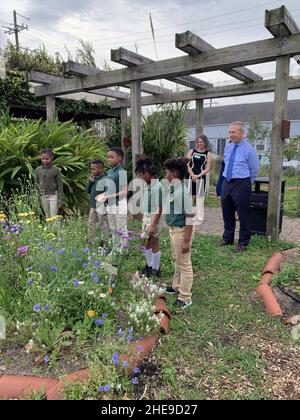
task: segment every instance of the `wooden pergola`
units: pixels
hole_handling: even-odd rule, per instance
[[[55,114],[55,97],[78,92],[88,92],[113,99],[109,103],[112,108],[119,108],[121,112],[121,136],[124,137],[127,117],[127,110],[131,107],[132,145],[133,163],[137,155],[142,154],[143,150],[141,120],[142,106],[175,102],[196,101],[196,136],[203,132],[203,103],[205,99],[230,97],[270,92],[275,92],[273,117],[270,180],[270,187],[268,205],[267,236],[272,240],[279,240],[282,168],[284,140],[287,136],[283,129],[286,116],[288,89],[300,89],[300,78],[289,77],[289,65],[292,57],[300,64],[300,29],[284,5],[282,7],[265,12],[265,27],[274,37],[253,42],[217,49],[189,31],[181,34],[176,34],[175,41],[176,47],[184,52],[183,56],[159,61],[155,61],[123,48],[111,51],[111,60],[127,67],[111,71],[104,71],[73,62],[65,63],[65,79],[34,72],[29,73],[29,80],[41,84],[33,89],[36,97],[46,97],[48,119],[53,119]],[[216,70],[223,71],[239,81],[240,83],[217,87],[191,75]],[[276,79],[263,80],[259,75],[243,66],[269,62],[276,61]],[[178,92],[148,83],[149,80],[166,79],[188,87],[190,89]],[[111,88],[121,86],[129,89],[130,93],[123,92]],[[141,93],[146,92],[146,96]]]

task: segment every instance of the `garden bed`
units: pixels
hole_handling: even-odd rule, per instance
[[[107,247],[86,246],[86,220],[81,218],[65,219],[53,218],[43,223],[35,216],[37,209],[27,207],[20,199],[18,203],[8,203],[1,214],[0,267],[0,312],[6,321],[6,340],[0,340],[0,377],[11,379],[8,375],[15,374],[56,378],[88,367],[90,374],[83,397],[101,398],[105,395],[112,397],[134,392],[134,388],[138,383],[138,366],[157,340],[160,329],[167,329],[169,314],[163,302],[158,300],[160,288],[150,281],[131,275],[137,268],[134,256],[141,252],[140,240],[130,235],[126,236],[127,243],[117,250],[111,249],[107,231],[104,226],[101,231]],[[129,254],[133,256],[131,264],[124,264]]]

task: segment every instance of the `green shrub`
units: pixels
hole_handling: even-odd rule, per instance
[[[88,162],[95,158],[105,160],[107,147],[101,138],[90,130],[79,132],[72,122],[67,122],[60,124],[56,122],[45,122],[13,121],[8,118],[6,113],[0,116],[0,152],[1,156],[0,169],[0,190],[8,195],[20,185],[20,179],[33,180],[35,170],[40,164],[40,151],[45,148],[51,148],[55,154],[54,166],[61,168],[65,194],[65,208],[67,212],[79,206],[86,200],[87,196],[84,192],[89,172]]]

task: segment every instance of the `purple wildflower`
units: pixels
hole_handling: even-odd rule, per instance
[[[139,345],[137,347],[138,350],[143,350],[143,346]]]
[[[53,272],[57,272],[58,270],[57,266],[50,266],[50,270]]]
[[[73,282],[73,284],[74,288],[78,288],[79,284],[79,282],[76,278]]]
[[[132,384],[137,385],[139,382],[137,377],[134,377],[132,380]]]
[[[38,304],[33,307],[33,311],[38,312],[41,310],[41,306],[42,305]]]
[[[43,360],[44,360],[45,363],[48,363],[50,361],[50,357],[47,355],[46,355]]]
[[[108,392],[110,389],[110,385],[105,385],[104,387],[104,391]]]
[[[28,247],[26,246],[21,246],[23,247],[19,247],[16,252],[16,255],[20,257],[22,257],[26,256],[26,255],[28,251]]]
[[[98,392],[103,392],[104,390],[104,386],[99,386],[98,388]]]
[[[89,248],[85,248],[84,251],[86,253],[90,253],[91,250]]]
[[[136,374],[137,374],[141,371],[140,370],[137,366],[136,369],[135,367],[133,372]]]
[[[104,324],[104,321],[101,319],[97,319],[95,322],[96,325],[99,326]]]
[[[122,337],[123,335],[123,331],[120,329],[119,328],[117,335],[119,336],[117,337]]]
[[[45,311],[48,311],[49,309],[49,305],[46,305],[44,308]]]
[[[128,362],[127,361],[123,361],[123,366],[126,367],[128,366]]]
[[[96,261],[95,260],[94,265],[96,268],[100,268],[101,266],[101,262],[100,261]]]

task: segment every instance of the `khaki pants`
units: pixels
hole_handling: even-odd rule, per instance
[[[95,231],[98,225],[101,233],[101,225],[105,224],[106,226],[107,224],[107,219],[106,214],[102,214],[104,213],[102,212],[97,211],[97,209],[90,209],[88,224],[88,242],[92,244],[95,238]]]
[[[172,287],[179,292],[178,298],[184,302],[186,302],[190,300],[192,296],[193,274],[193,271],[191,259],[191,251],[186,253],[182,253],[182,247],[184,236],[185,228],[173,227],[169,227],[170,240],[171,240],[172,253],[175,265],[175,270]],[[193,238],[194,232],[193,233],[191,239],[190,245],[192,245]]]
[[[120,200],[118,204],[110,205],[107,206],[107,215],[109,227],[112,236],[113,246],[119,247],[126,246],[128,241],[122,238],[122,234],[126,236],[128,234],[127,225],[127,200],[123,199],[125,200]]]
[[[58,213],[58,195],[56,194],[54,195],[43,195],[41,198],[42,203],[42,207],[44,211],[46,218],[47,219],[56,216]]]
[[[196,213],[194,219],[194,224],[197,225],[201,224],[204,220],[204,204],[205,196],[199,196],[199,195],[194,198],[194,199],[196,202]]]
[[[147,229],[149,228],[152,223],[152,219],[156,216],[151,214],[145,213],[143,216],[142,228],[142,232],[141,237],[144,239],[150,239],[150,237],[147,233]],[[160,239],[161,230],[161,226],[160,221],[158,225],[157,225],[155,233],[151,236],[154,238]]]

